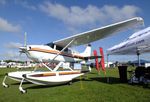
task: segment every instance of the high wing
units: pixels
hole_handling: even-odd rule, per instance
[[[139,25],[144,23],[143,19],[140,17],[137,17],[130,19],[116,23],[109,25],[99,28],[95,29],[85,32],[74,35],[66,38],[55,41],[52,43],[54,44],[61,47],[65,47],[66,45],[72,41],[72,43],[67,47],[76,46],[82,45],[86,44],[96,41],[100,39],[102,39],[113,34],[118,32],[132,27],[136,25]]]

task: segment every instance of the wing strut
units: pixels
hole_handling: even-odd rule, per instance
[[[69,45],[70,47],[70,44],[76,39],[72,39],[60,52],[58,52],[56,56],[52,59],[50,63],[51,63],[57,58],[59,54],[65,50]],[[59,69],[59,68],[62,63],[60,62],[53,70],[48,66],[41,61],[40,61],[43,65],[51,71],[55,71]],[[70,68],[70,70],[71,70],[71,69]]]
[[[59,54],[63,52],[67,47],[71,45],[71,43],[76,39],[72,39],[62,50],[58,53],[57,54],[51,61],[52,63],[55,59],[56,58],[57,58]]]
[[[54,71],[49,67],[45,64],[46,63],[41,62],[43,66],[44,66],[51,71]]]

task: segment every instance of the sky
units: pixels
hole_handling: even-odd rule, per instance
[[[149,8],[150,0],[0,0],[0,60],[4,60],[8,59],[19,60],[26,59],[25,56],[19,57],[19,50],[17,49],[19,46],[23,46],[24,42],[24,32],[27,32],[27,45],[34,44],[45,44],[57,40],[76,34],[86,31],[101,27],[109,24],[128,19],[134,17],[139,16],[143,18],[145,22],[144,26],[126,31],[120,32],[113,36],[91,43],[92,45],[92,50],[100,48],[98,47],[103,47],[106,56],[106,50],[116,44],[117,44],[126,39],[133,33],[138,30],[148,27],[150,23],[149,17],[150,18]],[[136,60],[138,56],[109,56],[109,60],[114,62],[117,61],[129,61]],[[149,60],[150,56],[149,54],[144,54],[140,57],[143,59]],[[81,46],[74,49],[76,49],[81,52],[84,50],[85,46]]]

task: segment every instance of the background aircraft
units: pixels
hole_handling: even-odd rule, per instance
[[[139,58],[139,56],[140,54],[150,52],[150,40],[149,42],[150,38],[150,27],[148,27],[144,29],[137,32],[133,34],[128,38],[119,44],[116,45],[108,49],[107,52],[108,55],[127,55],[125,54],[132,55],[138,55],[138,60]],[[139,63],[140,65],[140,62]]]

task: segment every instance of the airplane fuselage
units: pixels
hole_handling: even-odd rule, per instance
[[[82,61],[83,57],[82,55],[81,57],[81,55],[74,52],[70,50],[71,51],[65,51],[61,52],[58,50],[54,49],[49,46],[45,45],[28,45],[27,47],[27,51],[25,52],[28,57],[29,58],[35,61],[49,62],[53,60],[55,62],[71,62]],[[58,57],[57,55],[58,53]]]

